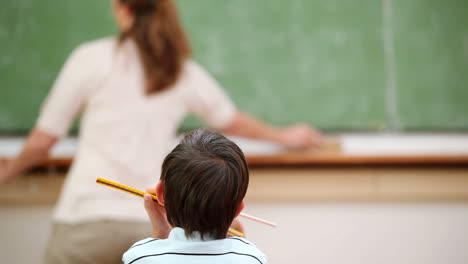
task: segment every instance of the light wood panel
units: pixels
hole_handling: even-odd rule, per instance
[[[313,169],[309,168],[299,169],[260,169],[252,170],[250,188],[247,196],[248,200],[257,202],[266,201],[284,202],[344,201],[428,201],[432,202],[443,201],[468,201],[468,168],[446,168],[436,167],[404,168],[370,167],[368,168],[331,168]]]
[[[311,167],[303,168],[252,168],[249,189],[246,199],[249,202],[345,202],[368,201],[384,202],[388,201],[407,202],[430,202],[445,201],[468,202],[468,168],[420,167],[401,168],[381,167],[318,168]],[[64,179],[64,173],[50,171],[41,173],[28,174],[7,185],[0,185],[0,204],[50,204],[55,203]]]

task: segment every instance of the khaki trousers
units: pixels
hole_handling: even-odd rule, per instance
[[[151,227],[150,223],[132,222],[98,221],[100,222],[94,222],[75,224],[70,224],[54,223],[45,254],[44,264],[83,264],[88,263],[111,264],[122,263],[122,255],[131,245],[140,240],[151,236]]]

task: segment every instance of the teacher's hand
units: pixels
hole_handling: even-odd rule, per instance
[[[10,161],[6,159],[2,158],[0,158],[0,184],[4,184],[9,182],[10,181],[12,177],[11,178],[8,174],[8,168]]]
[[[307,149],[316,150],[321,148],[324,142],[322,134],[318,131],[311,127],[306,124],[302,123],[283,128],[281,131],[282,144],[286,147],[294,149]]]

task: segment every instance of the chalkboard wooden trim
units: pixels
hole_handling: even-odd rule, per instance
[[[468,155],[414,155],[410,156],[406,155],[397,155],[393,156],[389,155],[344,155],[340,154],[320,155],[293,153],[295,154],[280,154],[268,156],[260,156],[254,155],[246,157],[250,165],[253,166],[414,166],[436,166],[440,165],[459,166],[468,166]]]
[[[389,155],[353,155],[331,154],[319,154],[321,155],[306,153],[286,153],[284,154],[262,155],[247,155],[246,158],[250,167],[283,167],[306,166],[328,166],[332,167],[349,166],[464,166],[468,166],[468,155],[397,155],[393,156]],[[71,157],[66,157],[62,158],[50,158],[36,167],[46,167],[69,168],[73,160]]]

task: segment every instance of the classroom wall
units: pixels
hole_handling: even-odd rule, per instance
[[[276,220],[279,226],[275,229],[245,220],[248,238],[252,241],[268,255],[271,264],[297,263],[358,264],[438,264],[442,263],[459,264],[468,263],[468,230],[466,226],[468,219],[468,205],[441,203],[431,204],[411,203],[407,204],[381,203],[280,203],[248,203],[246,211],[265,218]],[[22,263],[39,264],[50,227],[50,215],[52,210],[50,206],[40,207],[10,207],[0,206],[0,255],[3,263]]]
[[[251,178],[247,195],[245,212],[277,223],[278,227],[274,228],[243,219],[249,239],[267,254],[271,264],[297,263],[358,264],[438,264],[442,263],[459,264],[468,263],[468,171],[466,166],[453,168],[445,167],[405,167],[315,168],[257,168],[251,170]],[[8,185],[0,186],[0,257],[4,263],[39,263],[50,229],[52,207],[56,200],[65,175],[52,169],[47,173],[27,175]],[[134,197],[136,203],[142,201]]]
[[[182,20],[193,43],[195,58],[211,72],[225,88],[239,107],[275,124],[287,124],[301,119],[324,130],[439,130],[456,131],[468,129],[468,74],[468,19],[468,2],[464,0],[325,0],[298,0],[286,2],[281,0],[235,1],[201,0],[191,1],[178,0]],[[57,0],[22,0],[4,2],[0,11],[0,112],[0,133],[25,133],[34,123],[40,106],[68,54],[80,43],[116,33],[108,1],[85,0],[69,2]],[[184,123],[184,130],[201,125],[192,119]]]

